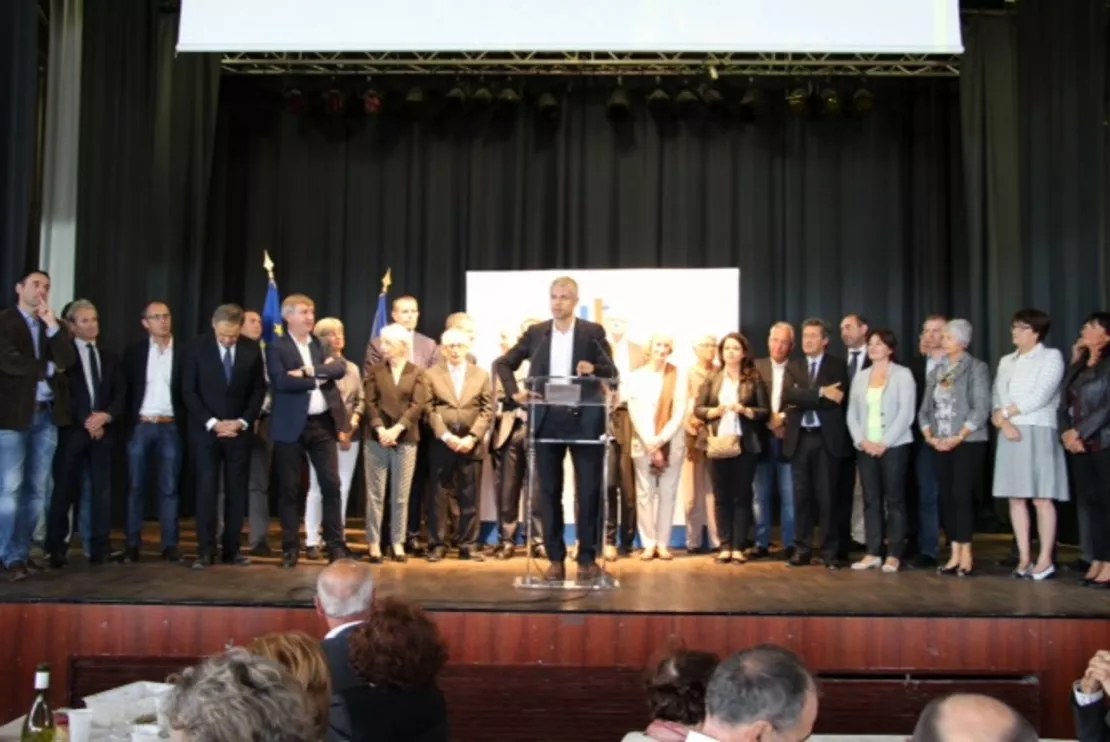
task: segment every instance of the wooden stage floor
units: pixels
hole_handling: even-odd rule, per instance
[[[743,565],[718,566],[707,555],[689,555],[677,550],[675,560],[644,563],[634,556],[608,565],[622,585],[616,591],[551,591],[514,589],[513,578],[525,572],[525,558],[463,562],[452,557],[435,564],[414,558],[404,565],[387,562],[375,568],[379,594],[403,597],[436,611],[559,612],[721,615],[1110,618],[1110,591],[1096,591],[1076,585],[1078,574],[1061,567],[1056,579],[1037,583],[1009,578],[1009,570],[995,564],[1007,554],[1009,540],[989,535],[976,541],[977,575],[967,578],[941,577],[931,570],[907,570],[897,574],[787,567],[780,558]],[[278,559],[254,559],[251,567],[214,567],[202,572],[162,562],[157,555],[156,528],[148,527],[144,561],[134,565],[110,564],[91,568],[76,550],[63,570],[47,571],[21,583],[0,583],[0,602],[115,603],[127,604],[304,607],[312,605],[315,579],[325,563],[302,560],[295,570],[278,569]],[[193,552],[191,524],[184,524],[184,552]],[[1075,557],[1065,547],[1060,559],[1068,562]],[[366,550],[352,541],[358,532],[351,531],[352,549]]]

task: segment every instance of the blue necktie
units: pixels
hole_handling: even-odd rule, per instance
[[[815,412],[811,410],[804,415],[803,424],[804,427],[810,428],[819,426],[819,421]],[[817,362],[814,360],[810,360],[809,377],[811,386],[815,385],[817,374]]]
[[[223,364],[225,376],[225,380],[230,383],[232,377],[233,367],[233,362],[230,348],[225,348],[224,353]]]

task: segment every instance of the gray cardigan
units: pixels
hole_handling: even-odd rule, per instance
[[[883,435],[880,443],[887,448],[910,444],[913,440],[912,430],[915,414],[915,382],[909,368],[891,362],[886,385],[883,390],[881,402]],[[859,450],[867,438],[868,416],[868,403],[867,394],[873,367],[868,367],[858,372],[853,379],[847,411],[847,425],[854,445]]]
[[[991,386],[989,369],[986,363],[965,353],[950,374],[946,366],[937,366],[927,377],[918,420],[921,432],[932,431],[936,424],[934,405],[934,392],[939,379],[943,376],[951,376],[951,382],[955,391],[954,398],[955,422],[961,425],[959,429],[965,428],[971,431],[965,440],[971,442],[988,442],[987,422],[991,413]]]

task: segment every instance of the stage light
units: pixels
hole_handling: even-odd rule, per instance
[[[702,93],[702,97],[711,115],[718,116],[723,116],[727,113],[727,109],[724,98],[721,92],[714,88],[705,88]]]
[[[306,106],[303,93],[298,89],[289,89],[284,92],[284,99],[286,108],[289,113],[295,116],[301,116],[305,111]]]
[[[660,123],[672,121],[674,117],[674,109],[672,103],[671,97],[666,91],[661,88],[656,88],[647,96],[646,100],[648,108],[654,118]]]
[[[446,107],[452,111],[456,111],[462,108],[466,99],[465,92],[460,85],[455,85],[445,94],[444,99]]]
[[[560,118],[560,112],[558,100],[549,92],[544,92],[538,98],[536,104],[536,110],[540,121],[548,124],[552,124],[558,122]]]
[[[807,114],[809,109],[809,92],[803,87],[798,87],[787,91],[785,98],[787,105],[791,112],[797,115],[802,116]]]
[[[423,112],[426,99],[425,93],[423,89],[419,87],[411,87],[407,93],[405,99],[405,108],[407,115],[413,118],[419,117]]]
[[[675,99],[676,106],[681,117],[685,119],[697,118],[703,111],[703,101],[696,93],[688,88],[685,88],[678,93]]]
[[[711,64],[708,68],[708,72],[709,76],[712,81],[717,81],[719,78],[719,74],[718,70],[716,66]]]
[[[829,88],[824,88],[819,92],[819,97],[822,115],[828,117],[839,115],[842,109],[841,99],[839,94],[836,90]]]
[[[364,112],[368,115],[375,116],[379,114],[383,107],[383,99],[381,95],[378,91],[372,89],[363,93],[362,97]]]
[[[498,101],[503,104],[515,105],[520,102],[520,97],[514,89],[507,87],[501,90],[498,96]]]
[[[346,97],[344,93],[336,89],[332,89],[325,92],[323,96],[324,109],[329,115],[336,116],[342,116],[346,111]]]
[[[492,94],[489,88],[485,86],[482,86],[473,91],[470,98],[472,106],[480,110],[484,110],[489,107],[492,102],[493,98]]]
[[[609,98],[606,107],[607,118],[613,123],[624,123],[630,120],[631,116],[631,111],[630,104],[627,92],[622,88],[618,87],[613,92]]]
[[[766,103],[763,91],[756,88],[749,88],[742,98],[740,105],[740,114],[741,120],[748,122],[754,122],[764,110]]]
[[[865,88],[861,87],[853,93],[852,102],[852,109],[855,114],[859,116],[867,115],[873,111],[875,103],[873,94]]]

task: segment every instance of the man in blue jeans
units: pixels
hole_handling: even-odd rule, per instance
[[[785,415],[781,404],[784,374],[794,341],[794,329],[789,323],[779,322],[772,326],[768,340],[769,357],[755,360],[756,368],[767,388],[772,408],[754,483],[755,548],[750,554],[751,559],[768,558],[773,518],[773,505],[776,486],[779,494],[782,544],[786,545],[785,558],[789,559],[793,555],[794,529],[794,512],[793,479],[791,463],[781,457],[782,441],[785,429]]]
[[[57,318],[49,306],[50,276],[43,271],[29,271],[16,285],[17,306],[0,312],[0,426],[0,561],[11,581],[23,580],[40,569],[30,556],[33,534],[42,513],[58,435],[56,426],[68,423],[69,405],[65,398],[64,371],[75,363],[76,357],[68,333],[62,332]],[[64,398],[55,406],[55,397],[60,394]]]
[[[917,507],[915,513],[911,512],[911,522],[916,522],[916,543],[917,557],[913,566],[929,569],[935,567],[939,544],[939,488],[934,465],[935,450],[924,442],[918,426],[914,425],[915,462]],[[915,380],[917,410],[921,407],[927,376],[945,363],[942,342],[947,320],[943,315],[934,314],[927,317],[923,323],[919,344],[919,354],[910,361],[909,366]]]
[[[131,432],[127,445],[129,481],[124,562],[138,562],[140,557],[147,500],[146,490],[152,458],[158,467],[159,520],[161,529],[161,555],[164,560],[174,563],[182,562],[179,547],[179,483],[183,452],[181,428],[184,423],[184,404],[181,397],[181,358],[175,347],[170,310],[164,302],[152,301],[144,309],[142,323],[149,337],[127,349],[123,359],[126,393],[125,413]]]

